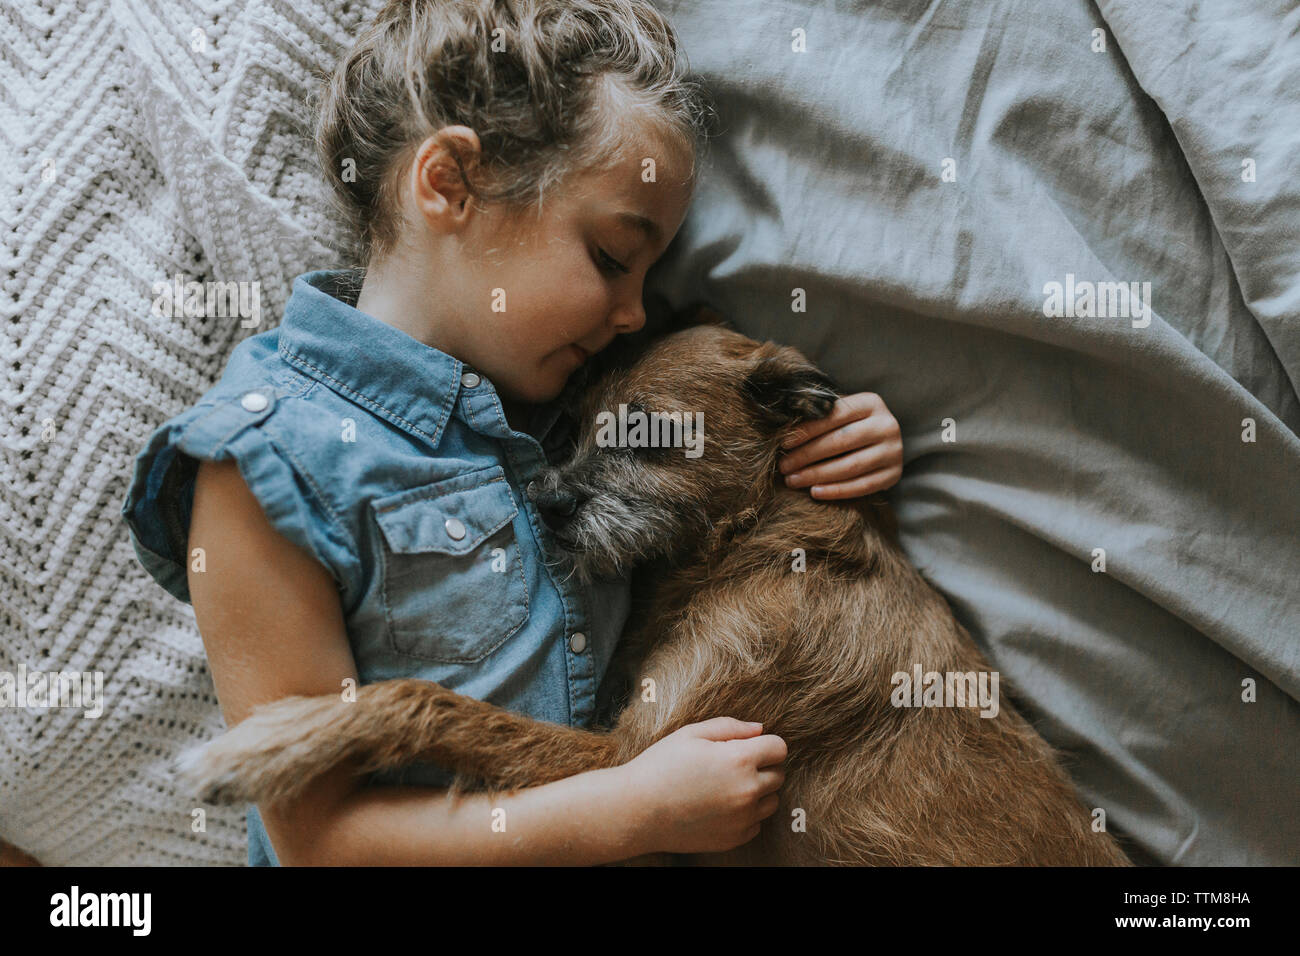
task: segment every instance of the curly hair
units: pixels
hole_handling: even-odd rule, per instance
[[[714,112],[703,86],[687,78],[688,67],[672,25],[646,0],[390,0],[347,52],[321,90],[315,134],[318,159],[356,243],[355,253],[362,264],[393,247],[400,225],[396,201],[397,171],[412,160],[420,143],[447,125],[462,125],[474,130],[482,148],[477,163],[465,163],[453,138],[446,141],[471,196],[481,204],[500,203],[517,211],[540,210],[545,197],[575,174],[609,167],[633,138],[649,136],[690,159],[688,180],[694,182]]]

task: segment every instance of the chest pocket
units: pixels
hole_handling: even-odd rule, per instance
[[[432,661],[467,664],[485,658],[515,633],[528,619],[527,591],[518,544],[511,524],[518,511],[499,465],[374,500],[370,506],[383,537],[384,557],[383,592],[390,644],[397,653]]]

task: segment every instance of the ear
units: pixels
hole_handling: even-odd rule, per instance
[[[796,349],[767,342],[758,347],[752,359],[752,366],[743,382],[744,392],[756,404],[765,418],[773,424],[780,426],[823,417],[830,412],[838,396],[837,386],[829,377],[800,354]]]

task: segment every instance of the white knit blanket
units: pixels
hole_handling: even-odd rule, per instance
[[[4,351],[0,436],[6,480],[0,486],[0,672],[48,675],[55,670],[103,674],[103,715],[86,718],[87,708],[29,706],[0,708],[0,836],[49,864],[239,864],[246,854],[242,811],[198,807],[172,788],[166,765],[184,745],[216,735],[223,727],[192,610],[159,588],[137,562],[119,514],[135,457],[153,428],[194,402],[218,378],[237,341],[277,324],[294,275],[333,264],[331,225],[305,133],[313,71],[330,67],[379,0],[198,0],[9,0],[0,7],[0,261],[0,350]],[[153,285],[179,274],[187,281],[260,282],[261,326],[244,329],[239,319],[155,315]]]

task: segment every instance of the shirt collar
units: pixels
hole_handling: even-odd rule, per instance
[[[279,331],[278,348],[282,357],[292,365],[375,414],[437,446],[457,398],[462,370],[462,362],[355,308],[363,273],[352,270],[315,271],[296,277]]]

